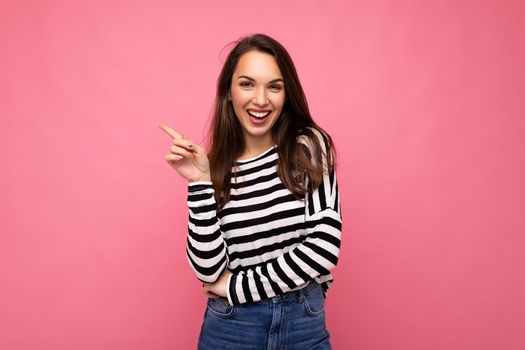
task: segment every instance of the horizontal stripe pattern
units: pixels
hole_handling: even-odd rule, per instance
[[[330,272],[337,264],[340,246],[342,223],[336,174],[335,170],[326,173],[320,186],[302,199],[296,199],[277,176],[278,154],[274,146],[260,155],[249,160],[236,162],[232,170],[232,183],[230,201],[217,213],[212,182],[193,182],[188,185],[188,201],[189,215],[187,249],[188,260],[198,279],[204,282],[215,282],[227,268],[233,273],[228,281],[228,299],[231,305],[254,302],[300,288],[312,281],[321,284],[325,293],[334,280]],[[324,139],[316,130],[323,150],[326,146]],[[311,187],[306,178],[307,186]]]

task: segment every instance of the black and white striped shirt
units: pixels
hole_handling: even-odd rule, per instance
[[[335,169],[325,173],[322,184],[314,191],[298,201],[284,185],[277,174],[278,154],[274,146],[258,156],[247,160],[238,160],[233,167],[230,200],[221,211],[217,212],[212,182],[192,182],[188,184],[188,196],[189,218],[187,242],[187,258],[198,279],[204,282],[215,282],[227,268],[233,273],[228,280],[228,302],[232,305],[258,301],[304,287],[311,280],[321,284],[325,293],[333,281],[330,270],[336,266],[339,256],[342,222],[338,187]]]

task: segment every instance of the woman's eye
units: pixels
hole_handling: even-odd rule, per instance
[[[248,82],[247,82],[242,82],[241,81],[240,86],[248,86],[252,84]]]
[[[273,89],[280,90],[281,88],[282,87],[278,85],[274,85],[270,87]]]

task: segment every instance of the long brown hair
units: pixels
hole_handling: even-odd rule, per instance
[[[325,160],[324,164],[329,172],[334,168],[335,152],[331,137],[314,122],[310,114],[306,98],[290,55],[282,45],[274,39],[264,34],[254,34],[239,39],[231,43],[235,45],[228,55],[218,78],[215,105],[209,129],[209,150],[208,157],[210,162],[211,178],[215,192],[215,196],[219,210],[229,201],[232,175],[232,169],[234,162],[244,151],[245,144],[241,125],[228,98],[233,73],[241,56],[245,53],[254,50],[267,53],[273,56],[283,76],[285,91],[285,100],[282,112],[272,129],[273,140],[277,146],[278,158],[277,168],[279,177],[285,186],[293,193],[296,198],[303,198],[306,192],[316,189],[323,180],[323,157]],[[320,146],[319,137],[314,134],[313,128],[321,134],[325,145]],[[309,147],[303,147],[298,141],[299,137],[304,138]],[[305,176],[309,178],[310,185],[306,189],[305,182]]]

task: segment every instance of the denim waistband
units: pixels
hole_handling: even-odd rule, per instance
[[[294,290],[266,299],[259,301],[261,303],[273,303],[273,304],[295,299],[302,302],[306,296],[312,293],[316,290],[322,288],[321,285],[314,281],[311,281],[302,288]]]
[[[322,290],[322,286],[318,283],[314,281],[309,281],[302,287],[298,287],[298,288],[270,298],[260,300],[254,303],[265,303],[272,304],[279,303],[291,300],[296,300],[300,302],[304,300],[305,296],[307,296],[319,289]],[[228,299],[225,297],[218,297],[217,300],[221,300],[225,304],[229,305]]]

